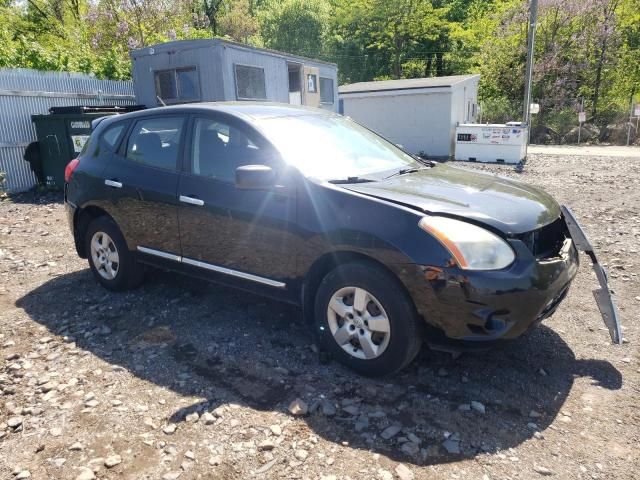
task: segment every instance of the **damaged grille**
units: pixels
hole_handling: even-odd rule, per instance
[[[569,235],[564,219],[561,217],[554,222],[539,229],[517,236],[529,249],[536,258],[550,258],[558,256],[565,240]]]

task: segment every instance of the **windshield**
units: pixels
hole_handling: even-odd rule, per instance
[[[340,180],[352,177],[378,179],[387,174],[406,168],[420,168],[422,164],[387,141],[347,118],[335,115],[313,115],[265,118],[256,120],[263,132],[279,151],[287,163],[299,169],[304,175],[322,180]]]

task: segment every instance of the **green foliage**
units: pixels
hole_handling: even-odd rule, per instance
[[[481,104],[481,121],[484,123],[505,123],[519,116],[521,109],[520,105],[504,96],[485,96]]]
[[[47,70],[68,70],[94,74],[102,78],[124,79],[130,77],[129,50],[164,41],[220,36],[247,43],[338,63],[340,83],[382,79],[423,77],[471,73],[481,73],[480,97],[484,108],[483,121],[510,121],[521,117],[529,0],[291,0],[0,0],[0,67],[23,67]],[[542,108],[535,122],[555,126],[564,121],[575,125],[576,112],[583,101],[592,123],[619,122],[634,101],[640,101],[640,0],[540,0],[533,96]]]
[[[330,4],[325,0],[268,0],[260,7],[259,15],[262,37],[265,47],[311,57],[320,57],[328,30],[330,10]]]

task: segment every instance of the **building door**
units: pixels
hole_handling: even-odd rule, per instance
[[[320,107],[319,69],[316,67],[304,66],[303,70],[304,72],[304,105],[315,107]]]
[[[301,65],[294,63],[288,63],[288,75],[289,97],[289,104],[300,105],[302,104],[302,92]]]

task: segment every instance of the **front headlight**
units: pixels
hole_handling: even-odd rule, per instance
[[[510,245],[501,238],[487,230],[469,223],[440,216],[426,216],[421,219],[419,223],[420,228],[434,236],[451,254],[460,268],[468,270],[495,270],[507,267],[515,260],[515,255]]]

